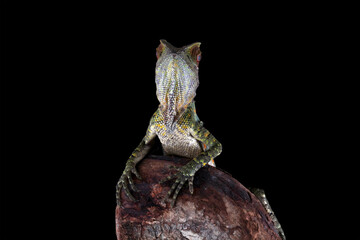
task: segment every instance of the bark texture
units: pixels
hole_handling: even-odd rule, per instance
[[[169,166],[181,166],[190,160],[166,156],[150,156],[140,162],[137,168],[144,180],[135,180],[135,184],[141,192],[133,194],[140,201],[132,202],[128,199],[123,191],[121,192],[122,208],[116,207],[116,232],[118,240],[136,239],[201,240],[230,240],[265,240],[276,239],[281,240],[268,214],[257,198],[247,189],[235,179],[228,174],[209,165],[199,170],[195,176],[194,185],[194,194],[190,195],[187,182],[180,192],[173,209],[168,202],[164,203],[163,201],[174,180],[161,184],[157,183],[163,178],[176,171]]]

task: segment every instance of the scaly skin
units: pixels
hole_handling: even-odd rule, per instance
[[[279,222],[266,197],[265,192],[263,189],[254,188],[250,188],[251,192],[259,199],[262,204],[272,220],[277,231],[282,240],[286,240],[286,237],[282,228]]]
[[[175,155],[194,159],[184,166],[178,169],[178,172],[163,179],[161,183],[171,179],[176,179],[167,195],[167,198],[173,207],[179,192],[188,180],[190,193],[193,193],[193,180],[196,173],[199,169],[209,163],[214,166],[213,159],[221,153],[222,146],[208,130],[204,128],[196,113],[194,99],[199,82],[198,77],[198,67],[201,55],[200,48],[200,43],[196,43],[180,48],[176,48],[164,40],[161,40],[157,52],[156,76],[157,96],[160,103],[159,107],[152,117],[145,136],[139,145],[134,151],[128,160],[124,171],[117,185],[116,198],[117,196],[117,204],[121,206],[120,195],[121,188],[125,190],[127,197],[136,202],[136,200],[130,191],[129,186],[134,191],[138,191],[135,186],[132,179],[131,173],[135,174],[138,178],[142,179],[136,169],[136,164],[143,159],[150,150],[155,136],[159,138],[166,155]]]

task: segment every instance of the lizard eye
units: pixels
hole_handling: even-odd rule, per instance
[[[163,43],[159,43],[161,44],[157,47],[156,51],[156,55],[157,59],[159,59],[164,49],[164,47]]]
[[[161,52],[158,52],[157,50],[156,55],[157,59],[161,56]]]
[[[201,59],[201,52],[200,50],[199,43],[196,43],[192,45],[191,46],[189,50],[188,48],[189,54],[191,57],[194,63],[198,66],[199,66],[199,63]]]
[[[201,54],[199,54],[198,56],[197,54],[197,59],[196,59],[198,63],[200,62],[201,58]]]

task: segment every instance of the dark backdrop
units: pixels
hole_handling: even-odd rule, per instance
[[[293,17],[294,11],[263,15],[255,13],[249,16],[224,10],[204,13],[201,18],[196,11],[166,11],[162,8],[137,12],[135,7],[98,5],[54,6],[38,5],[9,7],[7,15],[6,42],[7,69],[6,88],[7,180],[7,222],[15,228],[7,227],[10,240],[26,234],[49,239],[63,236],[69,239],[115,239],[115,186],[127,159],[144,135],[150,118],[158,105],[155,93],[155,50],[162,38],[179,47],[197,41],[201,42],[200,84],[196,97],[197,113],[206,126],[223,145],[223,152],[216,160],[217,166],[231,174],[247,187],[259,187],[265,189],[270,203],[290,240],[300,235],[295,220],[309,215],[303,206],[308,189],[319,187],[320,183],[310,184],[308,177],[312,175],[317,157],[312,151],[318,147],[321,124],[317,117],[323,109],[322,99],[318,99],[318,48],[321,43],[317,40],[318,28],[306,22],[306,18]],[[19,9],[26,14],[16,14]]]

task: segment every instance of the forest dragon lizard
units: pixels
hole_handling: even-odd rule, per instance
[[[132,179],[132,172],[137,178],[142,179],[136,168],[136,164],[144,158],[149,152],[154,142],[156,136],[159,138],[165,155],[174,155],[193,159],[182,167],[178,168],[178,172],[163,179],[160,183],[173,179],[176,179],[166,197],[173,207],[178,195],[184,184],[188,182],[190,194],[193,194],[193,182],[195,174],[198,170],[207,164],[215,166],[214,159],[222,152],[222,145],[203,125],[196,113],[194,99],[199,82],[198,71],[201,58],[200,43],[198,42],[179,48],[173,46],[165,40],[160,40],[160,44],[156,50],[157,61],[156,66],[156,74],[155,78],[157,91],[156,92],[160,104],[157,110],[152,117],[145,136],[139,145],[133,152],[128,160],[124,171],[118,182],[116,192],[117,205],[121,206],[120,193],[123,188],[127,197],[133,201],[137,201],[131,193],[129,187],[134,191],[138,191]],[[262,195],[256,194],[265,207],[267,211],[271,211],[272,219],[277,227],[281,236],[283,234],[281,227],[271,209],[264,194]],[[285,235],[281,237],[285,240]]]

